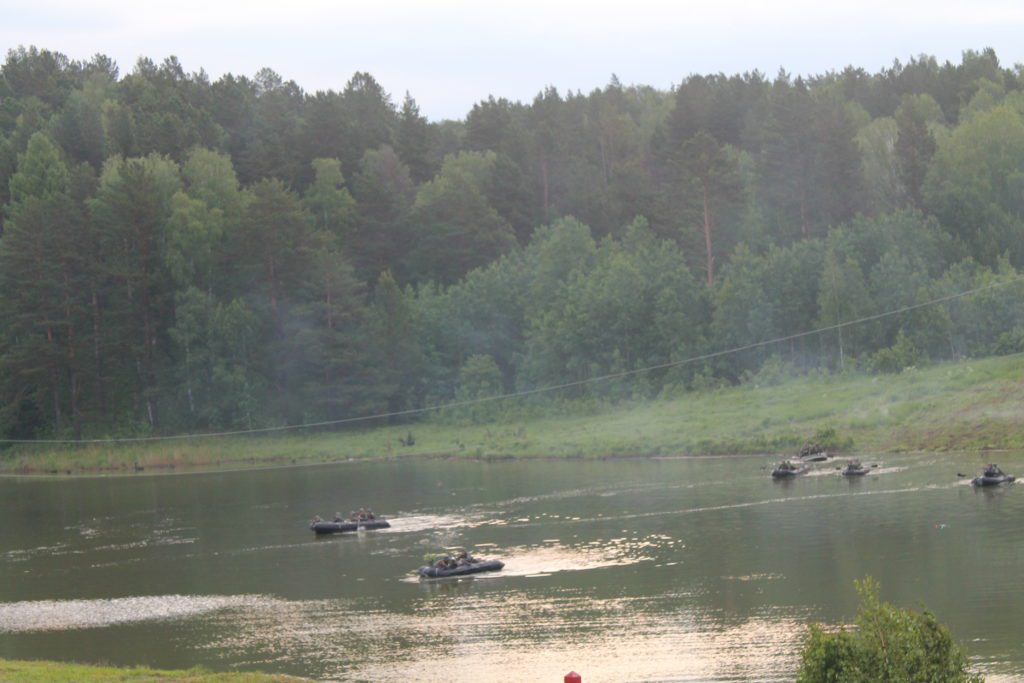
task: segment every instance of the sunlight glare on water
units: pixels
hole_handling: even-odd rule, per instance
[[[94,628],[139,621],[177,619],[196,616],[230,607],[251,606],[258,600],[258,596],[197,596],[167,595],[93,600],[31,601],[0,603],[0,632],[57,631],[75,629]]]

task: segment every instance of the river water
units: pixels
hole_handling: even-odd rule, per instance
[[[253,471],[60,479],[10,478],[0,480],[0,656],[175,668],[202,665],[214,670],[259,670],[341,681],[451,680],[558,681],[572,669],[586,681],[791,681],[808,623],[851,623],[858,602],[852,581],[870,574],[882,583],[882,598],[909,607],[928,606],[969,650],[973,666],[994,681],[1024,678],[1024,524],[1023,485],[975,492],[956,472],[973,473],[984,463],[977,456],[895,455],[863,460],[879,465],[864,479],[846,480],[827,462],[793,482],[772,481],[769,459],[756,457],[672,459],[466,462],[441,460],[367,462]],[[504,560],[504,571],[468,579],[421,582],[414,577],[425,553],[466,546],[477,556]],[[313,513],[326,517],[366,505],[392,520],[392,529],[316,539],[306,526]],[[999,455],[1006,470],[1024,474],[1024,456]]]

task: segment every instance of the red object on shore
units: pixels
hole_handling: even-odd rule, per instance
[[[581,683],[582,680],[580,675],[574,671],[572,671],[564,676],[564,683]]]

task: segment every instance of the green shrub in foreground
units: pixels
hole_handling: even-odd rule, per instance
[[[813,625],[802,652],[798,683],[847,683],[871,681],[886,681],[892,683],[914,683],[981,682],[983,677],[969,672],[967,656],[953,640],[950,631],[928,611],[918,612],[902,609],[879,599],[879,584],[870,577],[861,582],[855,582],[861,601],[856,621],[856,629],[828,633],[817,625]]]

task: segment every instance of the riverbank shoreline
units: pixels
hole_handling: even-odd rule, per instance
[[[216,673],[201,669],[179,670],[157,670],[144,667],[134,667],[128,668],[99,666],[43,660],[16,660],[0,659],[0,680],[21,683],[110,683],[126,681],[159,681],[165,683],[307,683],[309,679],[280,675],[253,673]]]
[[[752,452],[662,455],[656,454],[577,456],[554,455],[548,456],[513,456],[473,457],[450,454],[414,454],[402,456],[355,458],[322,461],[316,460],[274,464],[257,463],[250,466],[240,467],[233,464],[188,466],[135,471],[125,468],[101,470],[73,470],[62,472],[22,471],[18,472],[0,471],[0,479],[29,480],[66,480],[149,477],[169,477],[281,470],[303,468],[344,466],[370,462],[434,461],[454,461],[494,465],[526,461],[579,461],[594,462],[699,460],[761,457],[772,459],[791,457],[793,453],[787,452]],[[924,451],[904,450],[895,451],[861,450],[856,449],[830,452],[833,457],[840,460],[891,455],[918,455],[931,453],[958,456],[966,460],[985,455],[979,462],[994,454],[1024,452],[1024,448],[1001,449]]]
[[[0,476],[112,475],[190,473],[416,458],[449,458],[487,462],[511,459],[585,459],[654,458],[747,455],[793,455],[804,442],[823,435],[844,453],[905,453],[910,451],[984,453],[1024,449],[1024,432],[1018,428],[1024,402],[1024,359],[1020,355],[933,365],[893,375],[807,375],[767,385],[748,384],[596,409],[579,404],[562,406],[563,415],[538,417],[501,416],[490,422],[475,423],[454,413],[422,422],[355,431],[271,436],[223,436],[143,443],[62,447],[22,445],[0,454]]]

